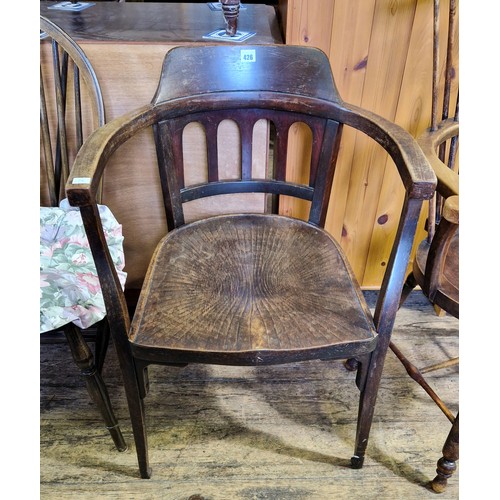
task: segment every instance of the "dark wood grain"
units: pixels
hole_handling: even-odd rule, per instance
[[[138,357],[157,358],[154,351],[168,350],[176,361],[206,361],[235,364],[265,364],[298,360],[304,357],[328,358],[333,345],[361,355],[372,350],[376,338],[370,313],[353,282],[353,277],[336,242],[325,232],[304,222],[276,216],[243,215],[239,216],[222,216],[191,224],[173,231],[162,241],[155,255],[154,266],[149,273],[145,291],[140,299],[131,329],[132,348]]]
[[[443,456],[438,461],[436,470],[437,474],[432,483],[433,490],[438,493],[442,493],[447,488],[448,480],[455,472],[457,468],[456,462],[458,461],[459,455],[459,414],[457,414],[443,447]]]

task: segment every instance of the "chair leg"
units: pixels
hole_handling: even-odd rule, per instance
[[[119,360],[132,426],[141,479],[147,479],[151,478],[151,469],[149,464],[147,436],[146,432],[144,400],[141,394],[138,377],[144,375],[139,373],[132,355],[128,346],[125,349],[129,352],[124,352],[123,346],[117,346],[117,353]]]
[[[110,334],[109,324],[106,317],[97,324],[94,356],[95,354],[95,363],[97,370],[101,375],[103,367],[105,358],[109,344]]]
[[[409,295],[417,285],[417,283],[414,277],[413,273],[410,273],[407,278],[403,286],[402,292],[399,304],[399,308],[403,305]],[[350,358],[346,360],[345,359],[344,364],[345,368],[349,371],[356,371],[358,367],[358,361],[354,358]]]
[[[359,366],[359,362],[354,358],[349,358],[344,361],[344,367],[349,371],[355,371],[357,370]]]
[[[85,341],[81,332],[74,324],[70,323],[63,329],[74,360],[86,382],[87,389],[91,398],[98,408],[103,418],[118,451],[125,451],[127,447],[111,405],[108,392],[100,374],[97,370],[95,366],[91,350]]]
[[[438,461],[436,470],[437,474],[433,481],[431,483],[432,488],[435,492],[440,493],[446,489],[448,480],[456,470],[456,462],[459,457],[459,416],[457,415],[443,447],[443,456]]]
[[[378,347],[367,360],[368,366],[367,370],[363,367],[364,359],[361,363],[361,366],[357,369],[363,369],[366,374],[364,381],[360,381],[358,385],[360,389],[360,394],[354,456],[351,459],[351,467],[357,469],[362,468],[364,461],[369,436],[371,428],[378,391],[383,369],[384,361],[387,350],[387,345],[383,345],[380,342]]]

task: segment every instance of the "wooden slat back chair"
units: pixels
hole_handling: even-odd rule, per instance
[[[158,88],[151,104],[114,120],[93,134],[80,152],[66,187],[70,203],[80,207],[106,296],[111,329],[119,356],[133,427],[141,478],[150,478],[143,402],[148,388],[146,369],[149,364],[178,365],[201,363],[256,366],[314,360],[328,360],[355,357],[361,362],[356,381],[360,392],[359,416],[352,467],[362,467],[379,383],[423,198],[431,198],[435,188],[435,176],[414,139],[398,126],[367,111],[342,102],[335,87],[327,57],[318,49],[293,46],[223,46],[176,47],[166,55]],[[406,192],[399,227],[373,319],[345,256],[337,242],[323,229],[333,179],[342,126],[351,126],[369,135],[390,153],[398,169]],[[98,182],[113,151],[139,131],[152,126],[156,140],[159,170],[169,231],[159,243],[152,258],[132,321],[104,244],[95,199]],[[270,197],[291,196],[311,202],[308,221],[292,219],[275,213],[217,215],[186,224],[185,205],[197,199],[215,195],[258,192]],[[286,172],[288,132],[293,123],[304,122],[312,132],[312,148],[309,182],[305,185],[288,182]],[[194,121],[205,129],[208,165],[205,182],[186,186],[183,165],[183,129]],[[241,172],[238,179],[224,179],[219,176],[218,158],[226,155],[217,149],[217,128],[226,118],[237,122],[241,134]],[[275,128],[273,166],[259,179],[252,175],[252,133],[256,121],[271,121]]]
[[[41,44],[40,89],[41,191],[41,249],[46,233],[50,233],[50,248],[57,248],[60,256],[65,245],[60,238],[72,241],[63,230],[64,218],[60,203],[65,194],[65,185],[75,156],[89,133],[105,123],[104,107],[100,87],[93,69],[86,55],[75,41],[58,26],[40,15]],[[45,300],[46,296],[42,292],[41,301],[41,343],[57,343],[61,341],[61,330],[71,350],[74,360],[86,382],[87,388],[92,400],[96,403],[117,448],[122,451],[127,448],[111,406],[107,390],[101,376],[102,367],[109,339],[109,328],[105,318],[99,321],[96,327],[83,331],[72,322],[57,327],[66,320],[62,317],[57,325],[44,321],[51,313],[42,314],[42,310],[60,310],[51,304],[61,293],[56,281],[41,290],[54,297]],[[53,268],[56,257],[43,265],[41,253],[41,277],[47,286],[46,276],[57,277],[61,268]],[[90,340],[95,341],[95,359],[88,344]],[[42,225],[44,220],[49,220],[51,225]],[[74,292],[77,285],[67,287]],[[78,232],[75,227],[70,227],[72,233]],[[80,219],[81,234],[85,235]],[[96,199],[100,202],[100,189]],[[66,310],[75,304],[67,304]]]
[[[456,103],[451,103],[452,88],[455,72],[453,57],[457,19],[457,1],[450,0],[448,19],[448,32],[443,36],[439,31],[440,19],[439,0],[434,0],[433,78],[432,85],[431,125],[417,140],[436,174],[438,183],[435,197],[429,202],[429,214],[427,222],[428,236],[417,249],[412,271],[408,277],[403,290],[401,305],[415,287],[419,286],[431,303],[438,309],[459,318],[459,176],[456,162],[458,151],[459,123],[458,90],[456,94]],[[420,369],[413,364],[392,341],[390,347],[403,364],[409,374],[429,395],[452,423],[452,428],[443,451],[444,456],[438,462],[437,475],[432,482],[432,488],[437,492],[442,492],[446,488],[447,480],[455,472],[458,458],[458,420],[425,379],[424,374],[458,364],[458,357]],[[440,85],[440,39],[446,39],[446,48],[444,64],[444,84]]]

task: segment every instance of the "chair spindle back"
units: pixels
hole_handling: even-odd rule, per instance
[[[64,189],[73,161],[85,138],[96,128],[105,124],[103,99],[95,73],[82,49],[59,27],[40,15],[41,50],[48,57],[41,57],[40,72],[40,112],[42,177],[46,182],[40,184],[46,193],[41,193],[41,203],[56,207],[65,195]],[[47,53],[50,49],[50,64]]]

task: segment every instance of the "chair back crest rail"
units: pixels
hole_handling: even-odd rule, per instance
[[[400,223],[375,314],[380,333],[390,332],[395,317],[422,202],[433,196],[436,180],[427,160],[410,135],[398,126],[374,114],[343,102],[337,92],[326,56],[320,50],[293,46],[274,47],[264,46],[213,46],[209,47],[179,47],[172,50],[166,56],[158,89],[152,103],[110,122],[92,135],[77,156],[75,168],[66,185],[69,202],[80,207],[107,301],[117,312],[111,324],[120,325],[126,333],[130,323],[126,305],[99,226],[99,215],[95,207],[95,193],[107,161],[114,151],[138,131],[148,127],[153,127],[158,159],[158,164],[169,231],[185,223],[183,204],[198,198],[221,194],[255,192],[268,193],[274,196],[290,195],[310,201],[309,223],[323,227],[335,171],[335,165],[343,125],[353,127],[365,133],[382,146],[393,158],[406,190]],[[185,186],[182,156],[182,134],[185,126],[194,121],[201,124],[206,134],[207,154],[206,183]],[[290,126],[297,122],[308,124],[312,135],[311,165],[307,184],[290,183],[286,177],[286,149]],[[241,174],[239,179],[221,179],[217,165],[221,152],[217,150],[217,127],[226,118],[235,121],[239,125],[241,144]],[[254,178],[252,174],[252,140],[254,123],[262,119],[272,122],[274,129],[273,162],[267,170],[265,178]],[[216,71],[210,61],[219,60]],[[247,62],[245,58],[248,54],[255,62]]]

